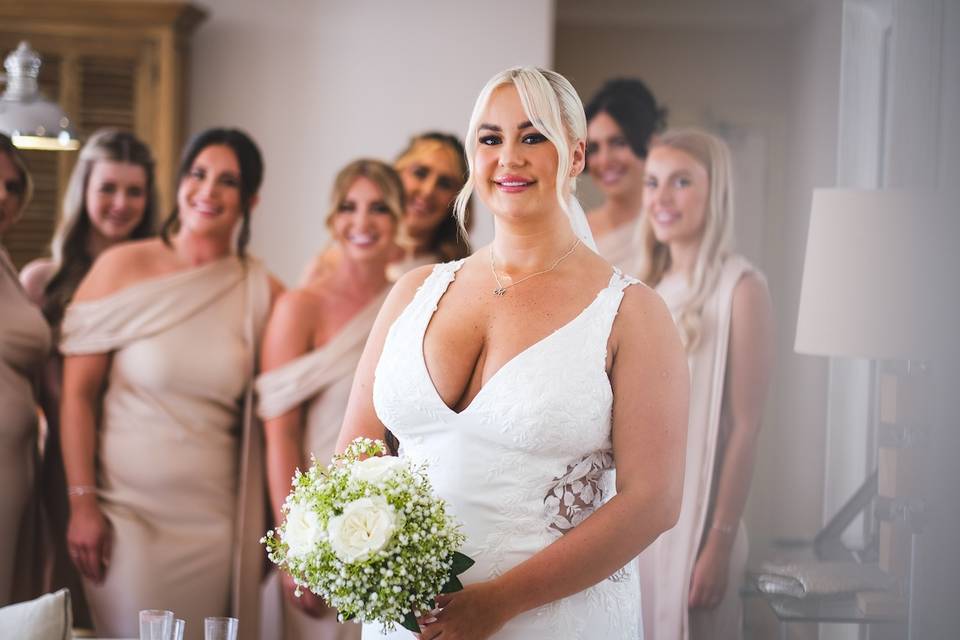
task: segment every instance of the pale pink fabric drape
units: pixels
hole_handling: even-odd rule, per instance
[[[252,391],[259,342],[269,310],[269,284],[265,269],[257,259],[229,257],[203,266],[144,281],[102,299],[70,305],[63,320],[61,348],[64,354],[111,353],[111,363],[98,434],[98,483],[101,507],[114,529],[114,548],[104,584],[84,583],[97,631],[106,636],[136,636],[138,610],[148,608],[171,609],[187,621],[187,638],[201,638],[203,617],[228,614],[241,618],[241,639],[252,640],[258,636],[259,590],[264,555],[258,540],[265,528],[262,432],[253,424]]]
[[[280,367],[259,376],[256,385],[259,415],[263,421],[280,415],[306,402],[305,411],[302,458],[308,463],[313,455],[319,464],[326,465],[332,457],[343,420],[356,368],[370,331],[387,294],[386,290],[356,315],[326,344]],[[361,627],[354,623],[339,624],[332,614],[320,619],[312,618],[290,605],[283,596],[277,574],[273,572],[264,587],[265,618],[276,619],[281,617],[275,609],[282,606],[282,636],[279,629],[263,629],[263,636],[287,640],[311,640],[319,638],[331,640],[359,640]]]
[[[645,638],[660,640],[700,640],[704,638],[727,639],[740,637],[742,611],[738,591],[743,579],[747,550],[746,531],[740,523],[732,554],[728,583],[723,601],[716,609],[688,612],[687,606],[691,575],[703,537],[714,488],[718,452],[722,449],[727,417],[723,404],[733,289],[743,275],[756,270],[743,258],[735,255],[725,259],[716,289],[704,306],[700,345],[688,358],[691,375],[691,391],[683,499],[678,525],[663,534],[639,556]],[[687,294],[686,285],[675,280],[656,288],[675,315]]]

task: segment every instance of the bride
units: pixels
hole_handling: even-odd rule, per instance
[[[474,191],[494,214],[495,240],[464,260],[415,269],[398,281],[381,310],[359,364],[338,446],[340,450],[356,437],[382,438],[386,427],[400,439],[400,455],[427,463],[435,491],[445,499],[468,537],[463,551],[477,562],[462,578],[466,589],[438,598],[439,612],[421,619],[422,639],[640,638],[639,589],[633,558],[676,521],[681,498],[689,378],[683,349],[669,312],[655,292],[616,271],[595,253],[586,218],[571,192],[584,165],[585,118],[581,101],[568,81],[554,71],[516,67],[493,76],[477,98],[466,139],[470,176],[456,203],[459,215]],[[367,625],[363,638],[382,638],[378,625]],[[386,638],[412,638],[399,627]]]

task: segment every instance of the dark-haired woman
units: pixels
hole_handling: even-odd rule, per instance
[[[63,204],[61,217],[51,242],[52,257],[34,260],[23,268],[20,277],[27,294],[42,309],[56,340],[65,308],[98,255],[110,247],[124,241],[146,238],[156,233],[156,200],[154,184],[154,161],[148,147],[131,133],[115,129],[102,129],[92,135],[82,149],[69,181]],[[82,595],[79,577],[68,557],[66,546],[68,508],[61,450],[58,418],[62,383],[62,358],[54,349],[47,363],[41,386],[41,401],[47,423],[42,472],[43,496],[52,547],[47,559],[49,581],[45,586],[46,592],[68,587],[73,592],[74,624],[89,626],[89,617]]]
[[[281,290],[259,261],[244,253],[250,234],[250,218],[263,176],[262,158],[254,142],[238,130],[210,129],[191,140],[181,161],[176,208],[163,227],[162,238],[128,243],[103,252],[81,284],[63,319],[61,346],[65,359],[61,420],[71,513],[67,542],[71,557],[85,579],[85,589],[99,636],[132,636],[137,634],[137,611],[148,608],[171,609],[187,621],[186,638],[195,638],[204,616],[233,614],[241,616],[241,638],[255,638],[259,569],[258,532],[262,527],[262,462],[258,440],[251,426],[251,393],[258,345],[274,296]]]
[[[597,244],[599,253],[612,264],[630,273],[635,272],[637,223],[642,211],[645,160],[652,137],[665,128],[666,110],[657,105],[653,95],[642,81],[635,79],[615,79],[607,82],[586,106],[585,113],[588,121],[587,170],[606,198],[601,205],[589,212],[589,222]]]
[[[31,197],[31,180],[24,162],[8,137],[0,133],[0,542],[0,607],[15,600],[32,597],[36,585],[23,583],[22,578],[36,577],[16,572],[35,559],[20,545],[32,543],[36,536],[27,526],[34,489],[38,431],[35,388],[43,362],[50,347],[50,334],[39,310],[28,299],[18,281],[15,269],[2,243],[3,234],[17,221]]]

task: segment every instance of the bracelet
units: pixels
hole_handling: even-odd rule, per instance
[[[737,526],[734,524],[722,524],[718,522],[714,522],[711,526],[711,529],[716,530],[723,534],[728,535],[732,535],[736,532]]]
[[[68,487],[67,492],[68,497],[81,496],[89,494],[96,494],[98,490],[96,486],[92,485],[76,485]]]

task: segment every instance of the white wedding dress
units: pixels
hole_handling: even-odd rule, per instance
[[[638,282],[615,271],[608,285],[576,318],[517,355],[494,374],[467,408],[457,414],[438,395],[425,365],[422,348],[426,328],[439,302],[463,261],[437,265],[389,331],[375,375],[373,398],[379,419],[401,440],[401,456],[428,463],[433,487],[462,526],[467,539],[463,551],[477,562],[461,578],[465,584],[491,579],[533,556],[586,518],[613,494],[613,462],[611,444],[612,391],[605,368],[608,337],[626,286]],[[585,590],[514,618],[495,636],[496,640],[640,639],[639,584],[634,561],[608,578]],[[363,639],[385,638],[411,640],[413,634],[400,627],[384,637],[378,623],[364,626]]]

